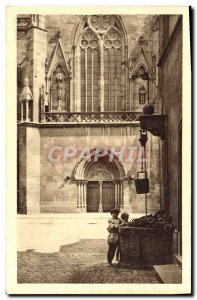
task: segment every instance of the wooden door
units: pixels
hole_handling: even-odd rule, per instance
[[[88,182],[87,187],[87,212],[98,212],[99,208],[99,182]]]
[[[103,182],[102,198],[103,208],[103,212],[110,212],[113,207],[114,209],[115,205],[115,188],[114,183],[109,181],[110,182]]]

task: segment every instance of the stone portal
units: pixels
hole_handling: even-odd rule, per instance
[[[123,181],[125,178],[125,173],[124,168],[121,162],[114,156],[113,160],[110,161],[111,150],[108,150],[106,155],[98,159],[98,161],[95,161],[95,152],[94,148],[91,152],[91,159],[87,160],[83,160],[75,167],[74,174],[75,178],[78,183],[78,197],[77,206],[79,210],[90,212],[110,212],[113,207],[116,207],[120,209],[124,207],[123,198]]]

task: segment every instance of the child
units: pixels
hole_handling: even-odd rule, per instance
[[[125,212],[126,213],[122,213],[121,215],[121,219],[122,223],[121,221],[121,226],[125,226],[128,225],[129,214]]]
[[[112,265],[112,261],[114,257],[116,249],[118,245],[118,228],[121,223],[121,221],[119,217],[118,219],[119,211],[119,210],[115,208],[114,207],[111,211],[112,219],[111,217],[108,221],[109,225],[107,229],[109,233],[108,240],[108,244],[109,246],[107,256],[107,260],[110,265]]]
[[[127,226],[128,224],[129,214],[125,212],[126,213],[122,213],[121,216],[121,224],[118,226]],[[120,254],[119,245],[117,246],[116,255],[116,261],[119,261]]]

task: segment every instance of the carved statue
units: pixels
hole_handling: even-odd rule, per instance
[[[141,103],[145,103],[146,99],[146,90],[144,86],[142,85],[141,84],[139,91],[139,102]]]
[[[20,101],[28,101],[33,100],[33,96],[31,91],[29,87],[29,82],[28,77],[25,77],[24,82],[24,86],[20,97]]]
[[[61,100],[62,94],[62,87],[63,89],[62,82],[62,75],[61,74],[57,74],[56,79],[57,85],[58,95],[57,93],[58,99],[59,100]]]

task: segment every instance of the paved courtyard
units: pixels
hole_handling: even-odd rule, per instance
[[[106,244],[107,233],[106,228],[109,214],[89,214],[51,215],[38,215],[26,216],[22,215],[18,216],[18,282],[21,283],[160,283],[153,268],[137,270],[119,268],[115,262],[114,267],[109,266],[106,262],[107,242]]]

